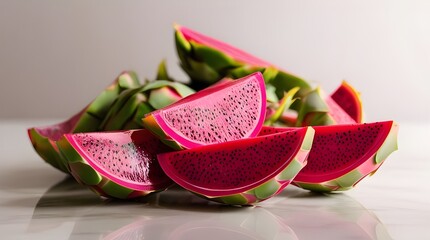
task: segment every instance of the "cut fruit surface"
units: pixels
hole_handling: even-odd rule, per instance
[[[392,121],[346,125],[318,126],[314,126],[315,134],[312,150],[310,151],[307,164],[296,177],[293,183],[298,186],[307,189],[317,191],[338,191],[347,190],[353,187],[366,176],[375,172],[390,154],[397,149],[397,134],[398,128],[397,124]],[[294,128],[277,128],[263,127],[262,134],[287,130],[289,131]]]
[[[266,107],[266,95],[264,81],[261,73],[255,73],[243,78],[233,81],[228,81],[208,88],[191,95],[165,108],[152,112],[143,119],[143,123],[145,127],[153,132],[164,141],[177,148],[191,148],[203,145],[229,141],[244,138],[256,136],[260,130],[264,120]]]
[[[341,85],[332,93],[330,97],[356,122],[360,124],[363,120],[363,109],[360,94],[354,87],[345,81],[343,81]]]
[[[156,158],[156,154],[168,151],[165,145],[161,142],[147,130],[129,130],[131,131],[102,132],[67,134],[56,143],[67,162],[73,176],[80,182],[88,186],[93,190],[103,196],[121,198],[131,198],[145,195],[152,192],[163,190],[172,184],[171,180],[167,177],[161,169]]]
[[[178,184],[191,191],[206,197],[212,200],[228,204],[250,204],[264,200],[277,194],[289,184],[306,163],[306,159],[312,144],[314,133],[313,128],[298,128],[293,130],[269,135],[226,142],[158,155],[160,165],[167,175]]]

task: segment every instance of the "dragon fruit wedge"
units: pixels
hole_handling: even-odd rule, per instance
[[[342,81],[341,85],[330,95],[330,98],[334,100],[354,121],[358,123],[362,123],[364,118],[362,102],[360,94],[352,85],[345,81]]]
[[[191,148],[203,145],[211,144],[256,136],[259,132],[265,118],[266,102],[266,94],[263,76],[258,72],[234,81],[227,81],[205,89],[180,100],[173,104],[148,114],[143,120],[145,128],[151,131],[168,145],[176,149]]]
[[[67,163],[73,177],[80,183],[87,186],[92,190],[102,196],[107,197],[123,199],[135,198],[145,196],[153,192],[161,191],[172,185],[172,181],[166,176],[160,167],[156,158],[156,154],[168,151],[170,150],[147,130],[142,129],[140,130],[116,131],[112,132],[98,132],[66,134],[56,143]]]
[[[278,112],[282,109],[276,108],[277,102],[284,98],[285,93],[297,88],[296,99],[295,103],[289,106],[284,110],[290,110],[294,115],[293,119],[282,117],[280,119],[287,119],[286,123],[290,125],[293,123],[297,126],[326,125],[355,122],[361,116],[358,114],[350,117],[343,107],[347,107],[352,112],[355,110],[351,107],[358,107],[362,105],[348,106],[340,104],[347,100],[358,100],[358,98],[350,98],[351,93],[356,93],[347,84],[339,90],[334,99],[321,97],[319,88],[313,89],[308,82],[277,67],[270,63],[255,57],[248,53],[215,39],[183,26],[175,25],[175,42],[181,66],[191,79],[191,85],[195,88],[205,87],[214,83],[225,77],[236,79],[257,71],[262,72],[266,83],[267,99],[269,103],[269,112]],[[271,119],[267,124],[277,125]],[[345,93],[350,96],[341,96]]]
[[[353,187],[365,177],[376,172],[389,155],[397,149],[397,139],[398,125],[392,121],[379,122],[358,124],[323,126],[315,126],[315,135],[313,145],[308,157],[307,165],[303,168],[293,181],[293,184],[305,189],[322,192],[339,191],[349,190]],[[259,135],[271,134],[276,132],[289,131],[295,128],[286,128],[264,127]]]
[[[202,146],[190,149],[160,154],[158,156],[160,166],[169,177],[179,185],[190,191],[213,201],[234,205],[250,205],[267,199],[279,193],[290,183],[306,163],[306,159],[311,148],[314,135],[314,130],[310,127],[304,127],[278,133]]]
[[[181,66],[191,79],[193,88],[197,89],[206,87],[226,77],[240,78],[258,71],[262,72],[269,68],[272,73],[270,79],[265,75],[266,83],[275,86],[279,98],[282,98],[284,92],[296,87],[300,87],[301,94],[311,89],[310,85],[304,80],[296,76],[282,70],[270,63],[260,59],[230,45],[208,36],[206,36],[198,32],[180,25],[175,25],[175,43]]]

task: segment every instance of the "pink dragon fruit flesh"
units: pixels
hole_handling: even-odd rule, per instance
[[[156,158],[156,154],[170,150],[157,138],[148,131],[143,129],[141,130],[118,131],[112,132],[101,132],[66,134],[57,142],[58,147],[66,160],[72,175],[80,183],[89,187],[101,196],[124,199],[134,198],[144,196],[150,193],[163,190],[170,186],[172,182],[164,173],[160,167]]]
[[[391,153],[397,149],[397,139],[398,125],[392,121],[387,121],[383,122],[324,126],[314,126],[315,134],[313,145],[309,155],[307,164],[294,179],[293,184],[305,189],[322,192],[339,191],[349,190],[353,187],[365,177],[376,172],[381,165]],[[290,131],[295,128],[286,128],[264,127],[260,134],[263,135],[283,131]]]
[[[202,145],[211,144],[256,136],[259,132],[264,122],[266,107],[266,94],[264,80],[261,73],[258,72],[238,80],[234,81],[226,81],[221,84],[214,85],[180,100],[173,104],[148,114],[143,120],[144,126],[155,134],[168,145],[177,149],[186,148],[192,148]]]
[[[269,135],[242,139],[215,144],[202,146],[190,149],[160,154],[158,155],[159,163],[166,174],[179,185],[190,191],[214,201],[234,205],[247,205],[259,202],[269,198],[279,193],[292,181],[294,177],[304,166],[313,141],[314,131],[311,126]]]

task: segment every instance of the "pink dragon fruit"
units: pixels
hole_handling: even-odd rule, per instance
[[[260,202],[277,194],[289,184],[306,163],[306,159],[311,148],[314,134],[314,129],[310,128],[299,128],[274,134],[251,138],[247,138],[215,144],[202,146],[191,149],[166,153],[158,155],[160,165],[164,171],[171,179],[184,188],[214,201],[234,205],[246,205]]]
[[[315,126],[315,136],[311,151],[310,151],[307,164],[294,179],[293,184],[305,189],[327,192],[332,191],[342,191],[347,190],[353,187],[365,177],[375,172],[392,152],[397,150],[397,139],[398,125],[392,121],[358,124],[342,125],[320,126]],[[290,131],[295,128],[286,128],[264,127],[259,135],[272,134],[275,132]]]
[[[268,102],[270,102],[268,112],[279,112],[279,107],[277,103],[279,99],[284,98],[284,94],[295,88],[300,90],[296,93],[297,101],[289,107],[293,113],[292,119],[289,114],[281,117],[280,120],[284,119],[286,124],[290,125],[295,124],[298,126],[321,125],[327,125],[345,123],[361,122],[359,111],[357,111],[361,105],[356,97],[354,89],[347,84],[343,84],[341,88],[333,96],[326,99],[321,97],[319,88],[312,90],[310,84],[304,80],[248,53],[230,45],[183,26],[175,25],[175,38],[178,55],[181,61],[181,66],[191,79],[191,85],[197,88],[210,85],[225,77],[239,78],[256,71],[263,72],[266,84],[267,98]],[[269,120],[266,124],[275,124],[276,122]],[[345,103],[351,100],[355,101],[351,103]],[[346,107],[350,112],[344,112]],[[350,117],[349,113],[354,115]]]
[[[92,190],[102,196],[124,199],[146,196],[150,193],[163,190],[172,185],[172,181],[167,177],[161,169],[156,158],[156,154],[168,151],[169,149],[147,130],[136,130],[109,132],[100,132],[84,133],[66,134],[56,143],[59,149],[66,160],[71,173],[79,183],[86,185]]]
[[[264,120],[266,107],[266,98],[264,80],[261,73],[255,73],[251,75],[235,81],[227,81],[213,86],[191,95],[165,108],[153,112],[147,115],[143,120],[144,126],[158,136],[168,145],[176,149],[187,148],[193,148],[197,146],[256,136],[260,130]]]
[[[342,81],[342,83],[329,97],[338,104],[355,122],[359,123],[363,123],[363,108],[361,99],[360,94],[355,88],[346,81]]]

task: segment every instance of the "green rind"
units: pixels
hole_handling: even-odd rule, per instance
[[[328,183],[322,184],[317,184],[298,182],[293,182],[293,184],[301,188],[316,192],[330,192],[336,189],[338,187],[329,187]]]
[[[398,149],[397,134],[398,136],[398,124],[395,122],[393,122],[392,128],[389,133],[389,134],[381,147],[377,152],[375,156],[374,160],[376,164],[382,163],[390,154]]]
[[[335,190],[339,191],[342,191],[347,190],[353,187],[356,182],[363,178],[363,174],[359,171],[357,170],[353,170],[351,171],[339,178],[333,181],[340,187]]]
[[[175,150],[181,150],[184,148],[175,141],[170,139],[160,127],[153,116],[154,115],[149,115],[142,119],[142,123],[145,129],[149,130],[151,132],[156,136],[166,145]]]
[[[310,151],[312,147],[313,141],[315,135],[315,131],[312,127],[308,127],[307,130],[306,134],[302,143],[301,148],[302,151],[306,151],[306,152]]]
[[[281,186],[278,181],[274,178],[254,189],[254,193],[256,198],[260,200],[266,199],[270,197],[271,197],[277,193]]]
[[[304,166],[305,164],[302,163],[297,160],[297,158],[294,158],[292,162],[288,165],[288,167],[281,172],[276,178],[279,181],[285,181],[293,179],[297,174]]]
[[[142,119],[142,123],[144,127],[144,128],[150,131],[154,134],[161,140],[166,140],[168,137],[163,130],[162,130],[152,114],[146,116]]]
[[[44,161],[52,166],[57,169],[65,173],[69,173],[69,171],[67,167],[63,164],[64,161],[59,151],[53,146],[54,142],[52,142],[47,138],[42,136],[33,128],[32,128],[28,130],[29,137],[34,148],[39,155]]]
[[[236,195],[232,195],[218,198],[208,199],[210,200],[222,203],[229,205],[247,205],[248,203],[248,199],[241,194],[234,194]]]
[[[83,162],[74,162],[69,164],[70,169],[73,174],[74,177],[79,179],[79,180],[82,184],[91,185],[95,185],[99,184],[102,180],[102,178],[92,167],[87,164]]]
[[[226,69],[233,68],[240,66],[242,64],[238,64],[234,59],[223,53],[213,48],[193,42],[190,42],[192,49],[193,49],[194,59],[201,60],[199,61],[204,62],[214,70],[218,72],[222,72],[226,70]]]
[[[112,197],[120,199],[128,199],[129,195],[134,192],[134,190],[126,188],[117,184],[114,182],[108,180],[103,184],[102,184],[99,186],[98,187],[103,190],[104,194],[109,197]],[[150,192],[146,193],[149,194],[149,193]]]

